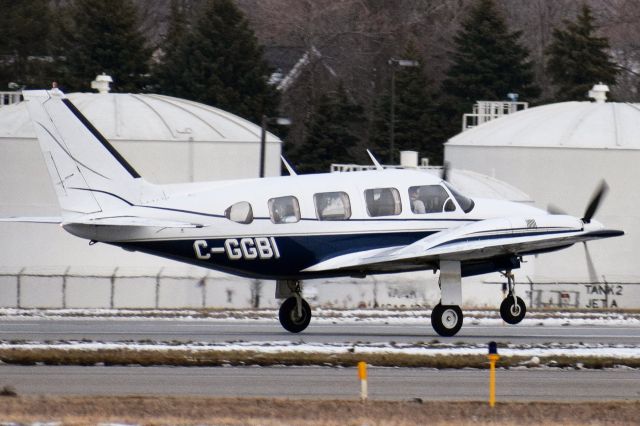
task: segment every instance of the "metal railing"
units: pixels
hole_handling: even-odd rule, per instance
[[[0,91],[0,107],[11,105],[17,103],[21,101],[21,92],[9,91]]]
[[[203,308],[226,306],[249,307],[261,307],[262,291],[262,280],[234,278],[228,279],[211,276],[206,272],[201,275],[179,275],[165,273],[161,267],[157,273],[120,273],[117,267],[110,273],[72,273],[69,266],[65,271],[55,273],[47,272],[29,272],[24,268],[18,272],[0,272],[0,306],[22,308],[39,307],[62,308],[144,308],[169,309],[174,308],[175,297],[183,297],[187,302],[184,307]],[[216,290],[217,298],[213,295],[207,293]]]
[[[478,101],[473,107],[473,113],[468,113],[463,115],[462,131],[465,131],[487,122],[519,111],[528,109],[528,102],[483,101]]]
[[[371,165],[345,164],[341,164],[331,164],[330,168],[330,172],[350,172],[371,170],[375,170],[377,166]],[[439,174],[443,166],[418,165],[420,166],[410,168],[415,169],[431,171],[435,171]],[[383,165],[383,168],[388,169],[400,169],[407,168],[401,165]]]

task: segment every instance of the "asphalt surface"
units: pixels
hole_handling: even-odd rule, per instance
[[[191,395],[229,397],[258,397],[332,399],[358,399],[360,388],[356,368],[304,367],[223,367],[201,368],[175,367],[102,367],[20,366],[0,365],[0,386],[12,385],[21,395]],[[537,370],[497,370],[497,401],[575,401],[636,400],[640,398],[640,370],[558,370],[541,369]],[[390,368],[369,368],[369,395],[371,399],[392,400],[407,400],[418,398],[425,400],[485,400],[488,395],[488,370],[445,370]]]
[[[400,343],[427,342],[433,340],[482,344],[492,340],[517,344],[570,343],[640,345],[640,326],[573,326],[505,325],[497,326],[465,325],[456,336],[449,338],[438,336],[427,321],[423,324],[316,324],[312,322],[308,329],[299,334],[290,334],[281,328],[276,318],[272,322],[244,321],[214,321],[151,319],[147,320],[129,319],[33,319],[0,320],[0,340],[54,341],[59,340],[79,340],[84,339],[109,342],[151,340],[157,341],[202,342],[255,341],[265,342],[290,341],[311,343],[396,342]]]

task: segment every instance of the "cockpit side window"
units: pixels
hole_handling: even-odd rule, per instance
[[[367,213],[372,217],[398,215],[401,213],[402,209],[399,192],[396,188],[376,188],[374,189],[368,189],[364,191],[367,210]]]
[[[297,198],[293,196],[286,196],[269,199],[268,204],[271,221],[276,224],[289,223],[295,223],[300,221],[300,207]]]
[[[349,196],[344,192],[327,192],[314,194],[314,201],[315,203],[317,216],[319,220],[348,220],[351,216],[351,210]]]
[[[253,220],[253,216],[252,207],[250,203],[243,201],[234,204],[225,210],[225,217],[230,220],[238,223],[247,224],[251,223]]]
[[[434,213],[440,213],[444,211],[455,211],[455,204],[450,200],[449,195],[443,187],[439,185],[424,185],[422,186],[413,186],[408,189],[412,212],[417,214]]]
[[[450,185],[445,184],[456,200],[458,204],[462,209],[466,213],[468,213],[474,208],[475,204],[473,200],[461,194]]]

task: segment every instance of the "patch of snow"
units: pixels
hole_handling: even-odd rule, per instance
[[[169,344],[161,342],[155,343],[120,342],[72,342],[40,343],[15,343],[0,342],[0,349],[53,350],[68,350],[94,352],[108,350],[199,352],[256,352],[273,354],[296,353],[345,354],[344,353],[437,356],[486,355],[486,347],[482,345],[423,344],[419,345],[396,345],[388,343],[353,344],[327,343],[301,343],[284,341],[278,342],[238,342]],[[529,363],[536,364],[540,362],[539,357],[552,357],[557,356],[580,357],[615,358],[625,359],[640,358],[640,347],[632,346],[617,346],[574,344],[563,345],[554,344],[523,347],[514,345],[499,349],[499,355],[507,357],[523,357],[530,358]]]
[[[28,318],[59,320],[80,318],[87,320],[108,318],[112,320],[138,320],[151,319],[159,321],[245,322],[270,323],[277,319],[277,310],[268,309],[262,310],[238,310],[204,311],[186,309],[180,310],[130,309],[32,309],[0,308],[0,317],[4,320],[21,320]],[[350,310],[314,309],[314,324],[390,324],[394,325],[430,323],[431,309],[419,310],[359,309]],[[640,313],[602,312],[545,312],[530,312],[521,324],[527,326],[620,326],[635,327],[640,326]],[[496,311],[465,310],[465,319],[474,325],[485,326],[496,326],[504,323]]]

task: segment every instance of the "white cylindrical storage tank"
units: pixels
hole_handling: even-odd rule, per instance
[[[611,189],[594,217],[609,228],[625,230],[626,236],[589,243],[589,250],[597,276],[597,284],[612,283],[640,283],[640,274],[637,269],[637,248],[640,244],[640,213],[637,187],[640,180],[640,169],[636,166],[640,161],[640,104],[593,102],[564,102],[537,107],[515,113],[478,126],[451,138],[445,145],[445,158],[453,167],[476,171],[510,183],[530,195],[539,207],[544,208],[552,204],[573,215],[581,218],[593,193],[603,178]],[[586,293],[594,291],[593,273],[589,273],[585,248],[581,244],[560,252],[540,255],[536,260],[536,276],[530,279],[542,282],[578,283],[584,287],[580,306],[587,307],[593,297],[604,300],[605,296],[597,288],[592,298]]]
[[[22,306],[78,307],[87,306],[117,307],[127,303],[148,307],[166,300],[187,301],[189,306],[201,307],[204,299],[209,300],[215,289],[210,287],[216,283],[248,282],[243,279],[140,253],[132,253],[104,244],[97,244],[89,248],[86,241],[72,236],[54,225],[0,222],[0,306],[16,306],[19,293],[18,286],[22,285]],[[203,104],[166,96],[150,94],[113,94],[104,89],[102,93],[72,93],[67,96],[87,118],[146,180],[156,184],[258,177],[260,168],[261,127],[225,111]],[[17,216],[58,216],[59,208],[31,122],[24,102],[0,107],[0,217]],[[266,137],[266,176],[280,175],[281,140],[267,132]],[[58,288],[66,288],[69,292],[87,285],[86,298],[62,297]],[[132,282],[136,283],[128,301],[116,291]],[[236,291],[236,297],[229,293],[224,303],[236,306],[240,297]],[[135,291],[145,292],[144,297],[136,297]],[[20,270],[25,277],[18,281]],[[242,304],[248,303],[242,295]]]

